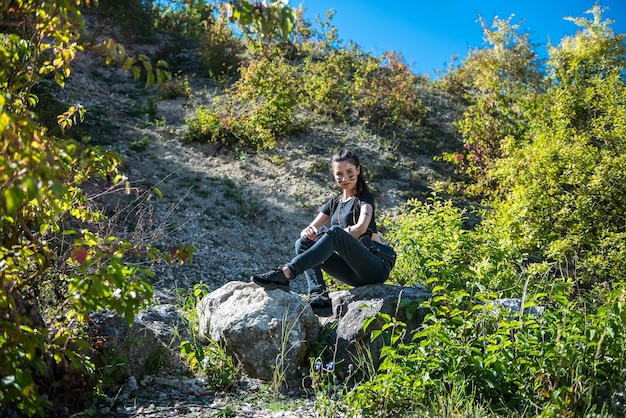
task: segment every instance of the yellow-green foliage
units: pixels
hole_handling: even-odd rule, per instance
[[[203,107],[197,108],[195,117],[188,120],[187,140],[197,140],[260,149],[271,149],[276,141],[299,128],[296,113],[305,108],[325,117],[341,121],[363,121],[372,129],[396,133],[421,124],[428,115],[420,97],[419,86],[425,81],[412,73],[400,54],[390,52],[377,59],[364,52],[356,45],[343,46],[338,42],[336,30],[327,22],[319,22],[324,31],[321,35],[313,32],[305,22],[296,27],[304,32],[293,37],[301,42],[293,47],[307,52],[303,60],[288,61],[290,54],[285,52],[285,45],[274,42],[263,42],[247,37],[248,55],[239,69],[240,79],[227,89],[223,98],[211,108]],[[223,50],[219,38],[215,44],[207,34],[204,52]],[[320,39],[316,42],[311,40],[314,34]],[[327,16],[328,21],[333,16],[331,11]],[[221,56],[215,62],[224,60]]]
[[[186,340],[181,342],[180,347],[181,353],[186,363],[192,371],[205,377],[207,381],[207,387],[212,390],[218,392],[222,392],[228,390],[239,381],[242,369],[238,363],[226,350],[223,346],[218,343],[208,339],[205,344],[195,343]]]
[[[152,293],[149,270],[127,262],[129,252],[146,259],[154,259],[158,252],[148,248],[139,248],[119,238],[98,234],[98,225],[105,217],[97,212],[80,187],[94,178],[112,179],[116,186],[124,186],[125,182],[118,172],[119,156],[71,139],[63,140],[51,136],[38,125],[35,109],[38,100],[30,91],[45,76],[50,76],[62,87],[70,73],[70,64],[80,47],[77,43],[81,21],[78,2],[16,2],[9,13],[4,6],[0,12],[0,21],[18,20],[31,22],[15,32],[0,35],[0,130],[2,134],[2,155],[0,159],[0,314],[0,403],[12,406],[27,416],[39,414],[51,406],[55,390],[72,397],[74,408],[80,408],[83,401],[87,401],[99,378],[88,356],[81,354],[88,346],[81,333],[92,311],[107,308],[115,311],[131,323],[135,313],[150,300]],[[62,130],[67,131],[82,118],[85,109],[76,104],[57,117]],[[65,373],[84,376],[77,382]],[[43,309],[53,305],[53,316]],[[47,329],[54,327],[56,331],[50,336]]]
[[[593,20],[573,19],[583,29],[551,49],[546,78],[538,81],[532,50],[524,37],[511,36],[509,21],[498,21],[498,30],[487,33],[502,47],[473,54],[458,79],[472,106],[458,126],[466,144],[465,165],[480,187],[497,186],[481,217],[481,223],[472,229],[464,229],[464,212],[437,197],[426,203],[411,201],[392,218],[382,219],[386,237],[399,254],[390,280],[402,284],[420,283],[430,287],[433,297],[419,306],[425,316],[423,326],[414,332],[411,343],[402,342],[403,323],[387,315],[379,315],[383,331],[371,335],[384,341],[379,370],[360,381],[346,397],[351,414],[367,416],[402,416],[430,411],[433,416],[463,415],[469,402],[487,416],[622,416],[624,409],[616,408],[612,395],[622,390],[626,359],[622,352],[626,340],[625,225],[626,165],[626,118],[624,73],[626,69],[624,35],[614,35],[601,16],[600,6],[593,6]],[[501,309],[496,299],[517,297],[522,308],[546,308],[535,316]]]
[[[215,5],[209,2],[194,2],[193,4],[187,3],[176,3],[176,8],[166,3],[160,2],[155,7],[155,15],[156,21],[154,24],[159,31],[176,35],[201,37],[204,32],[206,22],[212,19],[215,9]]]
[[[619,388],[622,383],[621,372],[626,365],[622,347],[626,340],[626,296],[623,279],[614,278],[613,289],[600,285],[588,294],[581,295],[571,279],[555,277],[551,265],[547,263],[532,264],[524,260],[506,230],[497,230],[501,223],[488,221],[474,230],[463,229],[464,212],[454,207],[451,202],[435,198],[430,203],[410,202],[392,219],[384,218],[385,235],[400,254],[392,275],[393,282],[427,284],[434,296],[419,306],[425,316],[423,326],[412,335],[412,342],[403,344],[404,324],[384,314],[376,318],[383,323],[382,332],[372,333],[372,338],[382,339],[381,364],[377,371],[358,384],[345,398],[352,413],[367,416],[390,416],[428,410],[437,416],[470,404],[488,416],[546,413],[551,416],[596,412],[613,413],[607,388]],[[520,315],[500,308],[495,299],[516,296],[525,308],[541,306],[546,309],[539,315]]]
[[[620,241],[626,233],[623,215],[626,211],[626,204],[623,198],[626,192],[626,113],[623,101],[626,93],[623,74],[626,69],[626,49],[623,45],[624,36],[616,37],[602,21],[599,9],[594,9],[595,17],[594,22],[582,21],[585,29],[572,38],[566,38],[557,49],[552,49],[550,63],[556,81],[542,99],[543,105],[528,133],[528,140],[519,147],[507,145],[507,157],[500,160],[494,173],[507,190],[502,201],[495,206],[497,218],[506,223],[518,245],[529,251],[540,251],[544,257],[575,269],[580,280],[611,280],[622,277],[626,254]],[[584,65],[571,65],[583,60]]]
[[[387,129],[392,131],[405,130],[410,127],[421,125],[427,114],[417,89],[421,79],[413,74],[399,52],[388,51],[379,59],[368,58],[361,61],[359,67],[354,76],[353,101],[355,109],[358,115],[367,125],[382,130]]]
[[[434,297],[421,305],[426,314],[423,327],[413,334],[411,343],[405,344],[398,337],[407,332],[402,324],[385,315],[379,315],[378,320],[386,324],[387,333],[377,334],[376,339],[385,336],[378,372],[358,385],[347,395],[346,400],[353,414],[368,416],[394,416],[429,410],[436,416],[445,415],[468,403],[485,412],[485,416],[576,416],[602,412],[607,416],[620,416],[620,410],[613,410],[611,398],[607,396],[611,389],[622,386],[621,374],[626,364],[622,351],[626,338],[623,332],[626,322],[623,282],[616,291],[600,291],[593,302],[594,308],[582,309],[579,299],[571,301],[568,288],[555,283],[545,284],[544,292],[533,292],[526,300],[526,307],[542,304],[549,309],[540,316],[520,315],[500,308],[487,293],[471,296],[463,290],[448,291],[442,286],[433,289]]]
[[[208,70],[210,76],[219,80],[225,76],[229,78],[237,74],[237,67],[242,58],[241,55],[244,49],[242,42],[234,34],[231,26],[228,20],[221,16],[214,20],[210,19],[204,21],[204,31],[200,38],[201,49],[199,53],[202,58],[204,63]]]
[[[353,111],[352,93],[354,84],[354,73],[361,58],[356,50],[348,50],[343,48],[331,51],[328,55],[321,58],[310,56],[305,59],[302,69],[306,75],[303,79],[303,88],[308,107],[315,112],[323,116],[339,120],[351,120]]]
[[[455,87],[458,91],[454,92],[471,102],[462,118],[454,123],[463,140],[466,153],[454,153],[443,157],[448,161],[459,166],[460,171],[470,176],[477,183],[472,186],[471,193],[478,196],[497,193],[499,189],[491,171],[495,163],[505,153],[504,144],[520,144],[525,138],[525,134],[531,125],[532,112],[537,95],[543,91],[543,80],[537,55],[528,39],[528,34],[521,34],[521,27],[507,19],[494,18],[491,28],[481,19],[484,35],[491,46],[471,51],[468,57],[459,68],[447,74],[441,84]]]
[[[398,258],[392,274],[393,281],[403,285],[428,284],[435,282],[456,283],[455,288],[464,287],[463,279],[463,270],[468,268],[469,256],[473,246],[470,242],[469,232],[462,228],[464,213],[452,205],[452,201],[444,201],[439,198],[435,197],[426,203],[416,200],[412,200],[402,207],[398,215],[393,218],[382,218],[382,224],[387,230],[385,235],[398,253]]]
[[[204,108],[197,109],[195,117],[188,120],[189,129],[186,135],[186,140],[202,140],[247,148],[265,150],[273,148],[277,139],[285,136],[301,127],[296,114],[300,96],[299,77],[295,68],[281,58],[262,58],[240,67],[240,78],[226,92],[223,98],[212,109]]]

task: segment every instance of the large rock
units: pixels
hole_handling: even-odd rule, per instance
[[[173,347],[179,347],[181,340],[187,340],[191,339],[188,329],[188,323],[180,314],[176,306],[172,304],[159,304],[138,313],[135,318],[135,322],[139,325],[144,327],[150,329],[164,346]]]
[[[204,297],[198,305],[199,329],[200,334],[225,344],[226,349],[238,359],[249,376],[265,380],[271,380],[275,372],[284,373],[286,380],[291,380],[299,376],[299,366],[303,365],[307,357],[310,343],[316,340],[319,332],[319,322],[308,305],[297,294],[278,290],[267,291],[251,283],[232,281]]]
[[[382,320],[375,320],[370,323],[367,329],[363,329],[366,320],[379,314],[387,314],[406,324],[406,340],[410,339],[413,331],[421,326],[423,319],[423,314],[419,306],[421,302],[432,297],[431,293],[423,286],[405,287],[394,285],[379,284],[353,288],[349,290],[329,293],[333,303],[333,316],[321,321],[327,326],[336,322],[336,334],[331,337],[335,340],[338,356],[346,362],[350,361],[350,356],[357,353],[359,345],[370,350],[374,361],[378,360],[383,339],[379,338],[372,343],[371,338],[372,331],[381,329],[384,324]]]
[[[502,308],[507,309],[511,313],[515,315],[519,315],[520,314],[523,301],[522,299],[514,298],[505,298],[501,299],[495,299],[494,303]],[[525,315],[529,314],[534,316],[538,318],[542,316],[546,308],[542,306],[530,306],[525,308],[524,308],[523,312]]]
[[[115,383],[121,383],[131,376],[140,377],[146,374],[154,373],[162,363],[170,361],[169,356],[170,354],[166,347],[173,335],[173,326],[180,325],[182,320],[173,305],[164,305],[154,307],[137,315],[134,323],[129,327],[124,318],[113,311],[107,310],[95,312],[90,315],[90,325],[88,331],[92,346],[95,350],[91,357],[98,366],[112,363],[120,366],[114,370],[111,376]]]

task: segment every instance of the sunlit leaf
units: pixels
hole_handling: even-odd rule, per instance
[[[4,198],[7,212],[10,214],[16,213],[23,204],[25,195],[22,189],[17,187],[11,187],[4,191]]]

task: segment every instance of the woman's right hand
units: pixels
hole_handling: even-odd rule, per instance
[[[300,234],[301,238],[307,238],[314,241],[317,239],[317,228],[311,225],[308,226],[302,230]]]
[[[305,228],[301,231],[300,236],[302,238],[307,238],[311,240],[316,241],[318,237],[319,228],[323,228],[324,225],[330,220],[329,216],[325,214],[320,212],[312,222]]]

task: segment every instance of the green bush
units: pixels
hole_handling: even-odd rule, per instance
[[[576,275],[580,283],[613,280],[622,276],[613,266],[621,266],[626,255],[619,238],[626,233],[623,217],[626,207],[623,196],[626,192],[626,111],[622,99],[626,94],[623,72],[626,68],[624,36],[616,36],[602,23],[600,11],[596,8],[593,22],[583,21],[583,30],[573,39],[566,38],[559,48],[552,50],[551,66],[557,79],[544,95],[542,111],[529,131],[529,137],[533,140],[519,145],[507,144],[506,157],[499,160],[492,174],[508,191],[495,206],[494,218],[506,224],[519,248],[538,253],[546,260],[559,263],[570,276]],[[572,60],[583,60],[585,65],[570,67]]]
[[[546,289],[547,293],[538,292],[528,297],[525,307],[541,304],[548,309],[539,317],[514,314],[499,307],[493,301],[494,296],[483,293],[471,297],[465,290],[447,291],[443,285],[433,289],[433,298],[420,306],[427,311],[422,329],[414,333],[412,342],[404,345],[400,337],[405,331],[404,325],[385,315],[377,317],[392,331],[385,340],[381,355],[381,364],[374,376],[358,385],[345,398],[353,413],[368,416],[394,416],[422,411],[431,411],[432,416],[441,416],[461,406],[481,411],[486,416],[581,416],[593,413],[602,413],[606,416],[619,416],[620,410],[613,410],[612,391],[620,388],[623,382],[621,378],[626,362],[622,354],[625,339],[623,330],[626,325],[625,294],[621,282],[618,291],[598,290],[599,299],[594,301],[595,308],[583,305],[580,299],[569,301],[570,294],[567,286],[553,285]],[[372,338],[382,338],[382,333]]]
[[[229,21],[225,18],[221,16],[214,20],[208,20],[204,21],[204,30],[200,38],[200,49],[199,54],[208,70],[210,76],[221,82],[224,79],[230,79],[237,74],[238,66],[242,59],[242,55],[244,48],[242,41],[235,36]]]
[[[272,149],[278,139],[296,131],[303,125],[298,121],[296,113],[300,98],[299,77],[295,68],[281,58],[262,58],[258,60],[252,60],[248,65],[240,67],[240,78],[226,92],[222,100],[210,109],[202,107],[196,110],[196,116],[187,120],[189,128],[184,139],[191,141],[205,141],[233,146],[262,150]]]
[[[398,253],[398,258],[392,273],[392,280],[401,285],[429,284],[435,282],[445,283],[456,289],[465,288],[470,259],[469,254],[475,248],[468,230],[463,229],[464,212],[453,206],[451,201],[445,201],[435,196],[427,203],[416,200],[411,200],[401,208],[397,216],[382,218],[381,224],[386,230],[385,236]]]
[[[85,186],[102,181],[112,186],[110,194],[131,188],[119,172],[120,155],[74,140],[51,136],[38,122],[36,107],[39,99],[30,90],[44,77],[51,76],[61,88],[71,72],[70,63],[80,48],[78,31],[83,22],[76,3],[43,1],[16,3],[9,13],[4,7],[0,12],[0,20],[27,19],[33,24],[0,37],[0,62],[3,90],[0,96],[0,128],[3,133],[3,152],[0,158],[0,339],[0,401],[2,406],[9,405],[28,416],[39,414],[55,415],[61,412],[52,408],[68,407],[71,412],[82,407],[81,401],[90,401],[102,381],[88,355],[90,347],[82,329],[88,324],[90,312],[102,309],[114,310],[132,324],[136,312],[145,306],[152,297],[151,271],[131,261],[153,262],[160,253],[149,246],[139,246],[104,232],[101,223],[107,219],[83,190]],[[57,117],[58,126],[65,133],[83,118],[85,108],[75,104]],[[58,405],[56,396],[60,393],[73,400],[72,404]],[[38,51],[48,51],[48,61],[40,61]]]
[[[518,144],[526,140],[525,134],[533,123],[533,114],[541,100],[541,94],[545,89],[543,75],[540,70],[541,64],[528,38],[528,34],[522,32],[520,25],[511,23],[512,18],[502,19],[495,17],[490,28],[481,17],[480,21],[486,39],[491,45],[485,48],[472,50],[460,67],[448,73],[439,85],[468,101],[469,105],[464,113],[463,118],[453,123],[463,139],[465,152],[446,154],[443,159],[458,166],[460,172],[469,176],[475,183],[468,186],[468,194],[472,196],[481,196],[495,194],[501,191],[491,172],[497,160],[506,154],[505,143]]]
[[[421,124],[427,116],[427,111],[418,93],[418,87],[422,80],[411,72],[399,54],[390,51],[380,59],[374,59],[352,43],[349,47],[331,49],[320,57],[314,54],[305,59],[302,70],[305,75],[303,87],[307,106],[320,115],[343,121],[360,120],[367,124],[370,128],[395,132],[402,131]]]
[[[159,5],[155,6],[156,22],[156,28],[163,32],[181,36],[198,37],[202,35],[205,29],[206,22],[213,20],[213,16],[215,12],[215,6],[209,2],[196,2],[191,8],[186,4],[177,3],[175,8],[168,6]]]
[[[349,50],[343,48],[332,52],[322,58],[311,56],[306,58],[302,67],[302,71],[306,75],[303,79],[303,85],[304,95],[308,108],[320,115],[343,121],[352,120],[353,114],[352,92],[354,87],[354,73],[361,57],[357,49]]]
[[[601,284],[583,292],[577,285],[573,277],[558,277],[568,274],[551,263],[534,263],[519,249],[504,225],[490,218],[472,230],[463,229],[464,212],[450,203],[434,197],[429,204],[411,201],[393,218],[384,217],[382,222],[388,238],[400,254],[391,280],[404,284],[422,283],[429,286],[434,296],[420,305],[425,315],[422,327],[415,332],[410,343],[403,343],[401,338],[406,332],[404,324],[384,314],[378,317],[385,325],[371,338],[381,338],[383,345],[379,370],[357,385],[345,398],[352,413],[370,416],[393,416],[429,411],[432,416],[449,415],[450,409],[462,411],[470,408],[485,416],[579,416],[596,413],[617,417],[621,411],[613,410],[612,392],[621,388],[626,361],[621,353],[625,338],[626,319],[624,282],[616,276],[612,286]],[[544,310],[539,316],[513,313],[499,306],[497,298],[518,297],[526,308],[541,306]]]
[[[155,33],[155,26],[156,14],[154,10],[153,0],[99,0],[96,4],[96,12],[101,16],[107,19],[112,20],[120,27],[124,35],[130,38],[139,36],[145,39],[151,38]]]
[[[393,131],[404,130],[422,124],[427,115],[426,109],[419,95],[417,87],[422,82],[420,78],[412,73],[400,54],[391,51],[386,53],[379,59],[368,58],[362,61],[354,76],[353,102],[359,117],[368,125],[379,130],[389,129]]]

